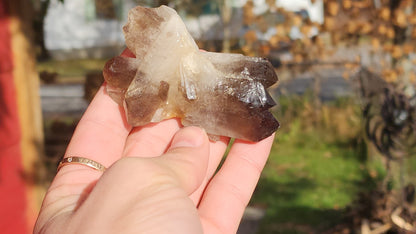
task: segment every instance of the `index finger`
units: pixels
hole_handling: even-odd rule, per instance
[[[66,157],[74,156],[83,157],[96,161],[108,167],[121,157],[124,147],[126,139],[132,127],[127,122],[125,117],[123,108],[121,107],[108,96],[105,90],[105,84],[99,90],[90,105],[81,119],[68,146],[65,156]]]
[[[100,163],[107,167],[113,164],[116,160],[120,158],[123,150],[125,141],[131,128],[127,123],[123,114],[120,114],[121,108],[105,93],[105,86],[102,86],[96,95],[85,113],[81,119],[73,135],[64,157],[78,156],[90,159]],[[71,212],[82,203],[102,173],[84,165],[73,164],[69,164],[60,169],[50,187],[42,205],[42,211],[39,215],[37,224],[37,228],[42,228],[46,221],[52,218],[67,212]]]
[[[127,122],[123,108],[110,98],[106,91],[106,84],[104,83],[90,104],[87,110],[81,119],[76,129],[65,153],[64,157],[72,157],[70,156],[84,157],[93,160],[102,164],[103,166],[108,167],[121,157],[125,144],[126,139],[132,128]],[[127,49],[125,49],[121,54],[121,56],[128,57],[135,57],[134,54]]]

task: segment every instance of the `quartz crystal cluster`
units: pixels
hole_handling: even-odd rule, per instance
[[[104,68],[103,74],[107,84],[107,92],[118,104],[124,107],[128,123],[134,126],[140,126],[152,122],[156,122],[170,118],[180,118],[184,126],[198,126],[203,128],[212,136],[225,136],[252,141],[258,141],[267,137],[277,130],[279,124],[269,110],[275,104],[266,89],[277,82],[277,76],[272,65],[266,59],[249,57],[238,54],[215,53],[200,51],[178,14],[171,8],[164,6],[157,8],[147,8],[138,6],[130,11],[128,15],[128,22],[123,28],[127,47],[134,54],[136,58],[118,56],[108,61]]]

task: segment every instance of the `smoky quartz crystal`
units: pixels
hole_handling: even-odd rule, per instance
[[[134,54],[135,58],[119,56],[113,58],[106,63],[103,73],[107,84],[107,92],[118,104],[124,107],[128,123],[134,126],[140,126],[152,122],[156,122],[170,118],[180,118],[184,126],[198,126],[203,128],[212,136],[226,136],[251,141],[259,141],[269,136],[278,129],[279,124],[269,110],[275,103],[266,89],[276,83],[278,79],[272,64],[265,59],[245,56],[239,54],[217,53],[200,51],[176,11],[166,6],[155,8],[147,8],[138,6],[129,11],[127,24],[123,27],[127,48]]]

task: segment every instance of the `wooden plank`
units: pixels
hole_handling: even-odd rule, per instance
[[[25,178],[27,206],[26,218],[28,223],[28,227],[32,228],[35,222],[46,189],[39,183],[38,179],[42,177],[44,170],[40,162],[44,152],[43,145],[43,137],[42,118],[39,91],[39,79],[35,65],[36,61],[34,48],[32,42],[32,24],[33,10],[30,3],[24,0],[9,1],[10,13],[10,29],[12,41],[13,64],[14,64],[13,74],[17,97],[17,103],[21,133],[21,139],[20,143],[22,156],[21,160],[23,168],[23,174]]]

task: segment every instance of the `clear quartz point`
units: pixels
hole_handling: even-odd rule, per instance
[[[269,110],[275,103],[266,89],[276,83],[278,79],[273,67],[266,59],[245,56],[238,54],[216,53],[200,51],[178,14],[172,9],[166,6],[155,8],[147,8],[138,6],[129,12],[127,24],[123,28],[127,47],[134,54],[135,58],[118,56],[108,61],[104,68],[103,74],[107,84],[107,92],[118,104],[124,107],[128,123],[134,126],[140,126],[152,122],[156,122],[170,118],[180,118],[184,126],[198,126],[203,128],[212,136],[226,136],[251,141],[259,141],[269,136],[278,129],[279,124]]]

